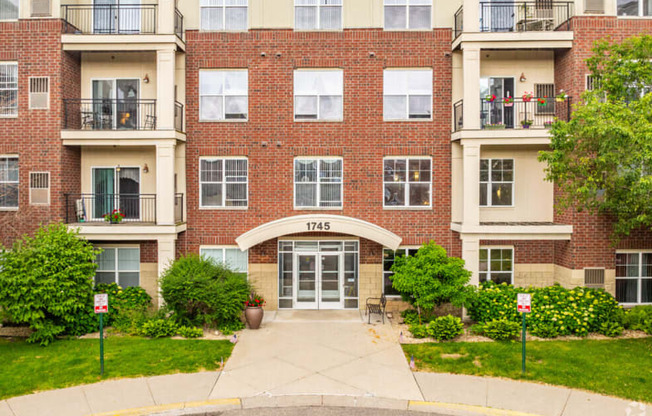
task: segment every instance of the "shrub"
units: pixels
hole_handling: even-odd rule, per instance
[[[641,305],[633,308],[629,310],[624,314],[623,321],[624,326],[629,329],[636,330],[644,330],[645,326],[645,322],[648,320],[652,320],[652,305]]]
[[[520,328],[519,324],[514,322],[503,319],[498,320],[494,320],[486,323],[483,326],[484,335],[494,340],[498,341],[511,340],[515,338],[519,335]]]
[[[151,298],[143,288],[139,287],[128,287],[123,289],[115,283],[107,284],[102,283],[95,286],[95,293],[105,293],[109,295],[109,312],[104,316],[106,326],[112,326],[116,329],[120,327],[130,326],[130,321],[136,317],[144,314],[151,305]]]
[[[528,329],[531,334],[541,338],[555,338],[559,336],[559,331],[555,325],[551,322],[542,322],[537,324],[536,324],[529,328]]]
[[[651,335],[652,335],[652,319],[646,320],[643,326],[643,330],[646,334]]]
[[[183,326],[182,326],[177,329],[178,336],[179,335],[185,338],[198,338],[202,337],[204,333],[202,328]]]
[[[403,311],[402,310],[401,315],[405,324],[409,326],[409,325],[418,324],[419,322],[419,318],[418,313],[416,310],[412,309],[407,309]]]
[[[241,330],[245,328],[245,323],[240,320],[236,320],[228,323],[218,325],[217,329],[224,335],[230,335],[237,331]]]
[[[440,341],[449,340],[454,338],[461,334],[464,326],[460,318],[450,315],[446,315],[438,318],[430,322],[427,328],[427,334],[432,337]]]
[[[598,331],[599,333],[609,337],[616,337],[621,335],[624,329],[620,323],[616,321],[607,321],[601,323]]]
[[[472,325],[468,328],[469,332],[470,333],[474,335],[483,335],[484,333],[484,328],[482,324],[476,324]]]
[[[78,232],[71,230],[64,224],[53,224],[37,229],[34,237],[25,236],[15,242],[11,250],[3,253],[0,258],[0,307],[13,323],[28,325],[34,332],[27,340],[32,343],[49,344],[58,336],[66,333],[79,334],[91,331],[97,318],[92,317],[93,297],[93,280],[96,266],[93,262],[98,251],[87,241],[78,237]]]
[[[155,318],[144,322],[140,330],[140,335],[146,336],[152,338],[156,338],[169,337],[175,335],[177,332],[177,325],[171,320],[167,319]]]
[[[178,323],[188,326],[201,326],[206,324],[216,327],[223,327],[233,325],[240,321],[240,317],[251,289],[244,274],[236,273],[217,263],[213,260],[195,255],[178,258],[161,276],[160,284],[161,294],[167,306],[174,314],[174,318]]]
[[[414,338],[425,338],[427,335],[427,329],[425,325],[415,324],[409,326],[409,330]]]

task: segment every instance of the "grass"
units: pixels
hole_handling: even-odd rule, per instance
[[[222,356],[226,362],[234,346],[228,341],[149,339],[130,337],[110,337],[104,340],[105,360],[105,369],[103,378],[99,376],[99,339],[81,339],[59,340],[47,347],[29,344],[21,340],[0,340],[0,399],[46,390],[96,382],[108,379],[193,372],[219,369]]]
[[[521,375],[521,342],[434,343],[402,345],[408,359],[413,355],[418,369],[422,371],[440,372],[509,378],[519,380],[528,380],[582,389],[603,394],[652,403],[652,338],[641,339],[559,341],[527,342],[526,365],[527,369],[525,377]],[[449,353],[450,357],[441,356]]]

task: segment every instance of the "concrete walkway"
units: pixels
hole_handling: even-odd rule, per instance
[[[268,314],[263,327],[257,331],[245,331],[222,372],[209,372],[117,380],[12,398],[0,402],[0,416],[54,416],[180,414],[197,415],[230,409],[297,406],[327,406],[394,409],[436,413],[448,415],[637,416],[652,415],[652,407],[624,400],[564,388],[506,380],[458,375],[411,372],[390,325],[362,325],[360,314],[340,311],[325,314],[310,312],[287,312]]]

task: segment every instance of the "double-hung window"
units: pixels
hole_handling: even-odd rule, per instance
[[[627,304],[644,303],[652,303],[652,252],[627,252],[627,253],[616,253],[616,298],[618,302]]]
[[[427,208],[431,206],[431,199],[432,183],[431,174],[432,170],[431,165],[431,158],[418,157],[402,158],[393,158],[384,158],[384,207],[412,207]]]
[[[0,0],[0,21],[9,20],[18,20],[19,16],[19,6],[20,0]]]
[[[248,205],[248,162],[246,158],[200,158],[200,208],[219,208],[223,207],[234,208],[246,208]]]
[[[342,200],[343,164],[341,158],[297,158],[295,161],[294,171],[295,177],[295,208],[342,208]]]
[[[102,252],[98,254],[95,261],[97,265],[95,280],[95,284],[104,283],[108,284],[115,283],[122,287],[132,287],[140,285],[140,248],[112,247],[102,247]]]
[[[479,251],[479,276],[480,282],[488,281],[492,281],[499,284],[502,283],[513,284],[513,249],[509,248],[481,248]]]
[[[395,259],[399,257],[411,256],[415,255],[419,248],[400,248],[396,250],[386,249],[383,250],[383,293],[387,296],[400,296],[400,294],[393,286],[390,277],[395,273],[391,271],[391,268],[394,264]]]
[[[384,70],[384,97],[383,104],[385,120],[432,119],[432,101],[433,79],[432,69],[402,70],[392,69]]]
[[[617,12],[618,16],[652,16],[652,1],[648,0],[617,0]]]
[[[247,6],[248,0],[200,0],[200,24],[201,30],[206,31],[239,30],[246,30],[248,26]]]
[[[12,63],[0,62],[0,117],[15,117],[18,113],[18,67],[17,63]],[[2,0],[0,0],[0,5],[2,4]]]
[[[15,157],[2,156],[0,159],[0,208],[17,208],[18,206],[19,180],[18,159],[19,158]]]
[[[200,121],[246,120],[248,116],[248,70],[200,70],[199,76],[200,80]]]
[[[200,247],[200,255],[210,259],[212,259],[228,268],[232,271],[239,273],[248,273],[248,251],[242,251],[236,247]]]
[[[513,159],[480,159],[480,206],[513,206],[514,169],[514,163]]]
[[[294,72],[295,116],[295,120],[314,120],[337,121],[342,120],[343,108],[343,70],[297,70]]]
[[[395,30],[416,29],[430,29],[432,26],[432,0],[384,0],[384,25],[385,29]]]
[[[337,30],[342,28],[342,0],[295,0],[295,29],[300,30]]]

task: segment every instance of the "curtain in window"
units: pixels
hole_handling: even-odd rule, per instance
[[[225,259],[224,262],[230,269],[234,271],[246,273],[248,269],[248,258],[247,251],[244,252],[237,248],[226,248],[224,255]]]
[[[18,19],[19,15],[19,0],[0,0],[0,20],[14,20]]]
[[[342,160],[337,159],[335,160],[322,159],[320,162],[320,206],[325,207],[338,207],[342,205]]]
[[[17,115],[18,107],[18,69],[17,64],[6,64],[0,63],[0,116],[8,116]]]
[[[140,255],[140,248],[118,248],[118,284],[122,287],[133,287],[139,285]]]
[[[296,160],[295,163],[296,206],[317,206],[317,161],[313,160]]]
[[[223,30],[224,10],[224,0],[200,0],[201,20],[200,24],[201,30]]]
[[[295,103],[295,118],[309,118],[313,119],[318,118],[328,120],[338,120],[342,118],[343,76],[343,71],[339,70],[325,71],[295,71],[294,83]]]
[[[247,206],[247,160],[241,159],[226,159],[224,163],[225,165],[225,179],[226,185],[225,206]]]
[[[317,18],[317,0],[296,0],[295,17],[295,25],[296,29],[315,29],[318,27]]]
[[[222,196],[223,160],[206,160],[202,159],[200,163],[201,201],[201,206],[222,206]]]
[[[18,158],[0,158],[0,207],[18,207],[18,188],[19,184],[18,163]]]
[[[320,7],[320,17],[321,29],[328,29],[332,30],[341,29],[342,25],[342,13],[341,0],[321,0],[323,6],[325,4],[332,4],[340,6],[323,7],[325,6]]]
[[[225,26],[226,30],[246,30],[248,26],[247,23],[247,0],[226,0],[225,21]],[[233,6],[240,6],[238,7],[231,7]]]

